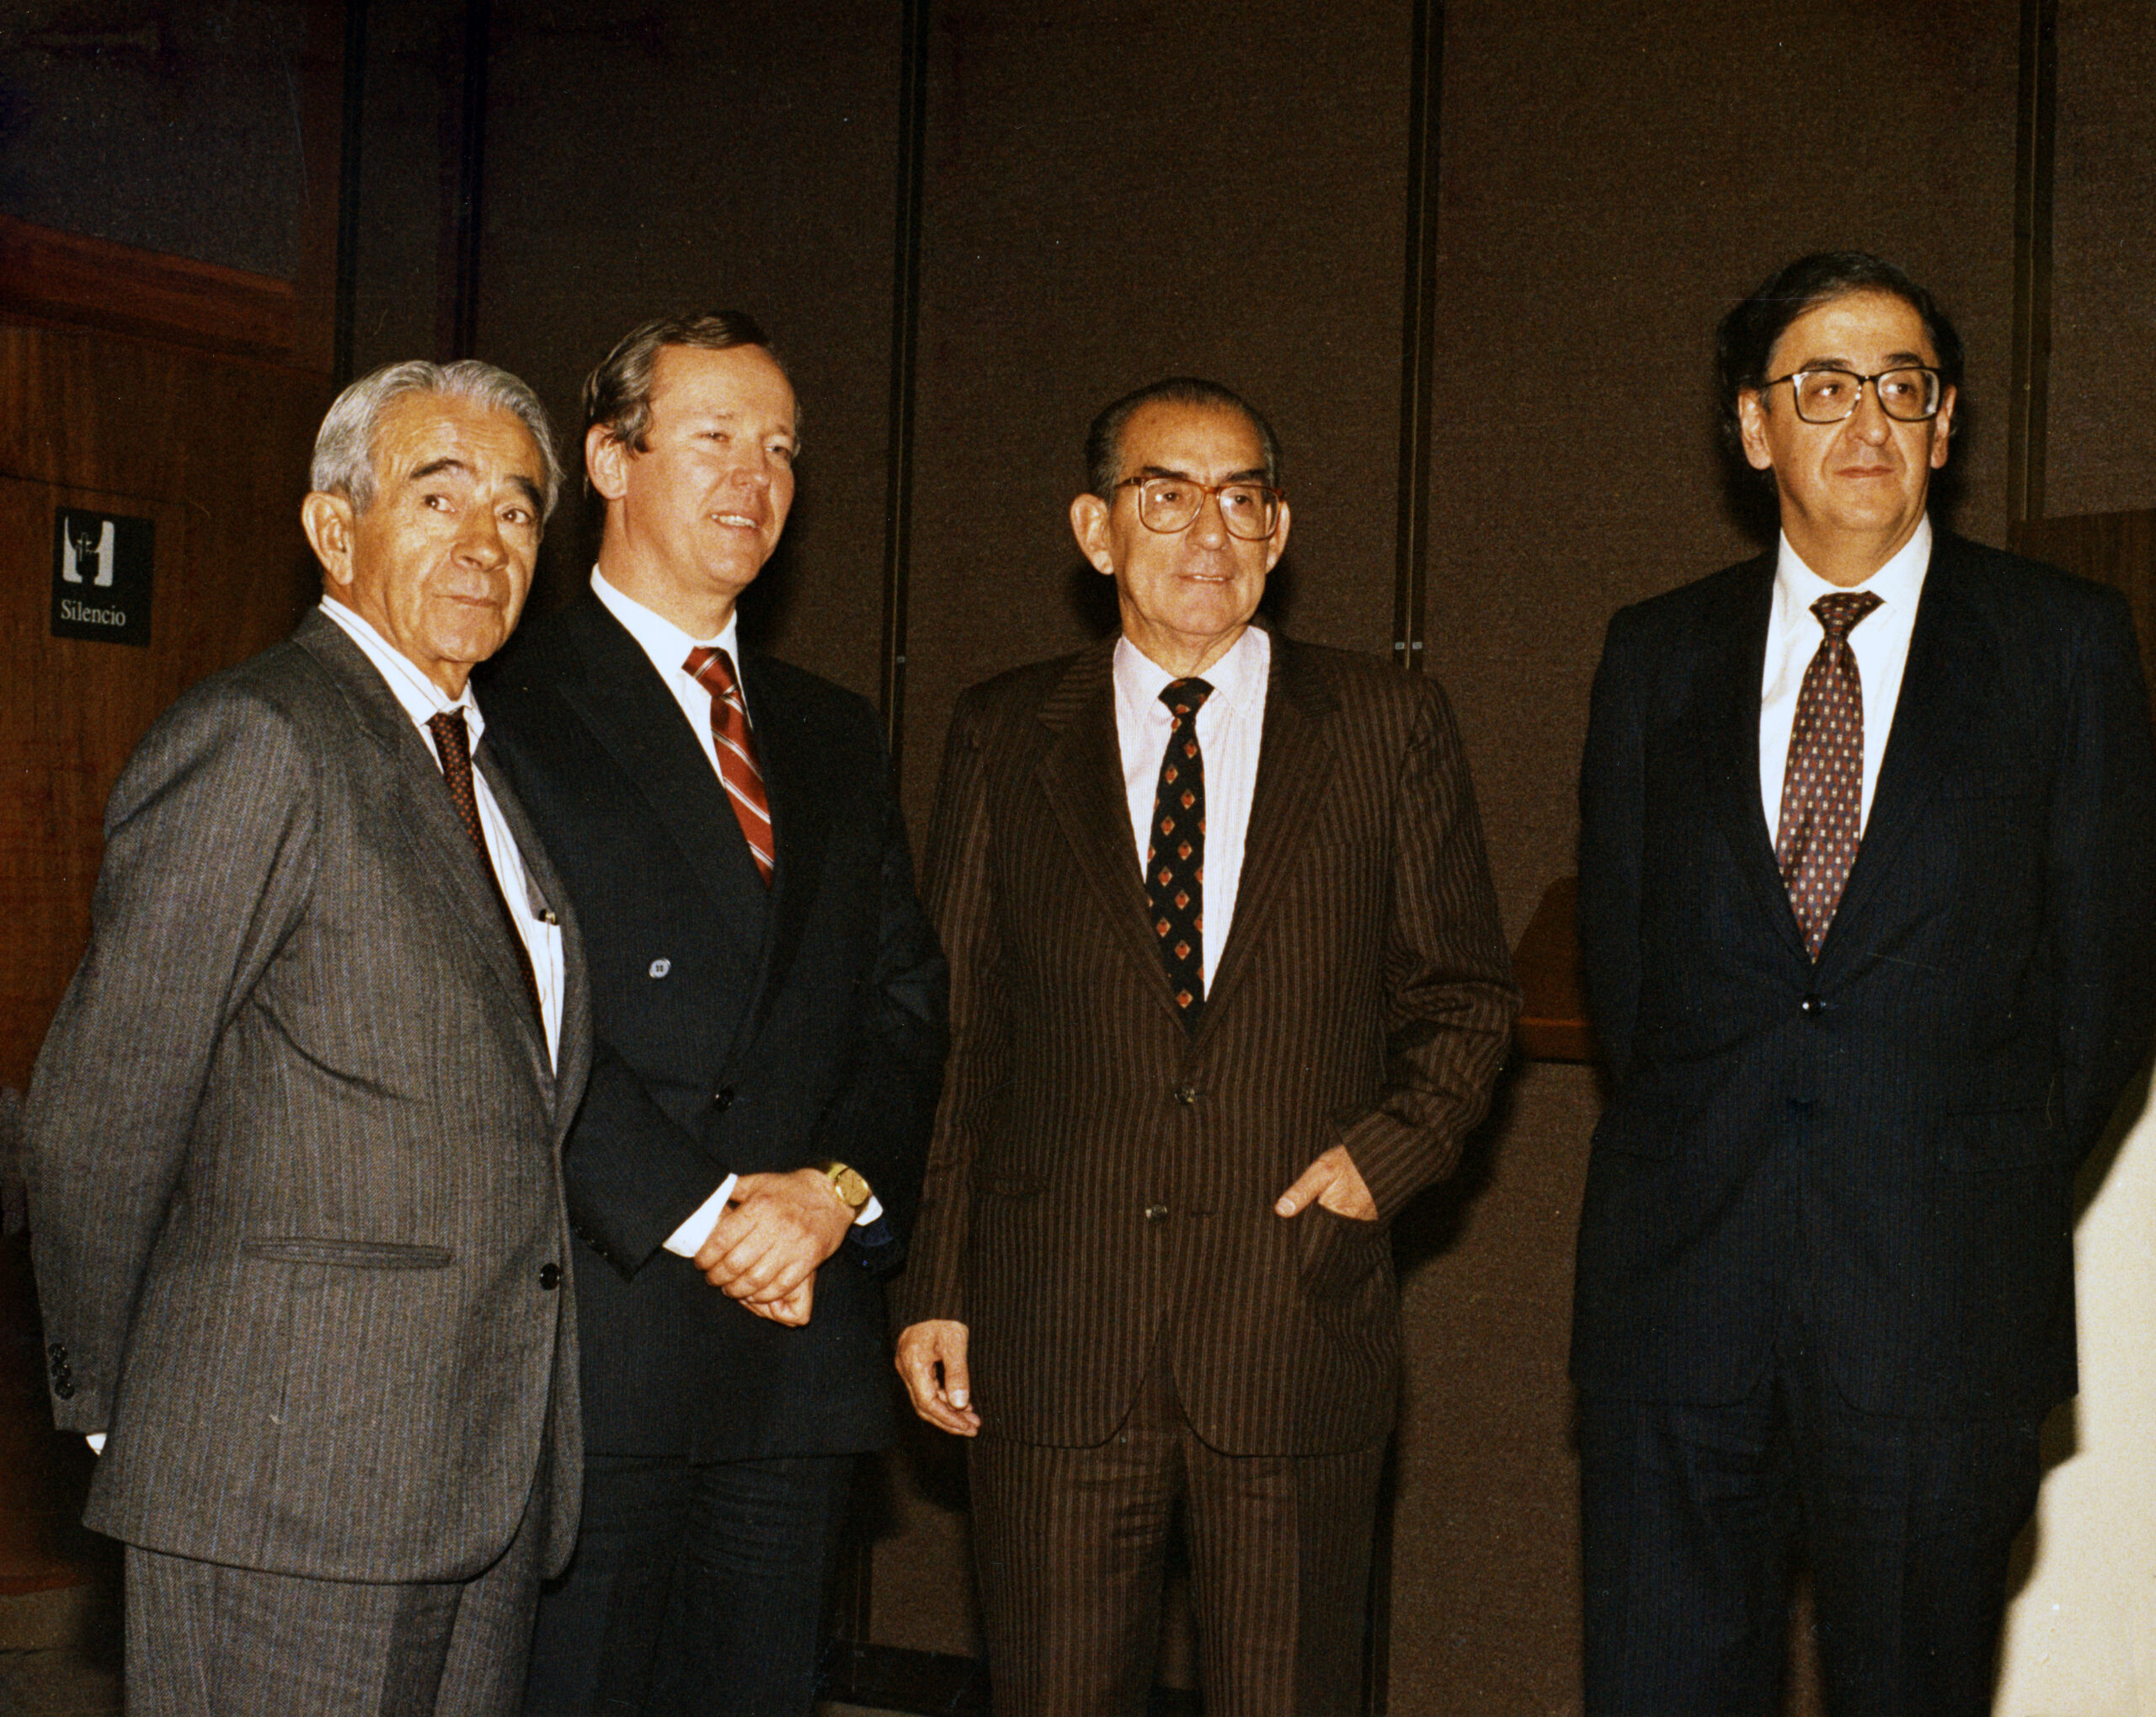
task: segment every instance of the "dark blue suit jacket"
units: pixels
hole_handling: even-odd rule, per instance
[[[481,689],[488,734],[555,861],[586,930],[595,1041],[592,1080],[566,1150],[568,1209],[589,1249],[577,1277],[589,1451],[742,1459],[879,1448],[892,1436],[891,1389],[879,1257],[894,1257],[911,1223],[944,1053],[945,965],[915,894],[910,861],[873,710],[861,699],[801,670],[750,653],[740,665],[777,842],[775,881],[766,891],[719,783],[683,713],[634,640],[590,595],[526,628]],[[758,1319],[714,1289],[662,1243],[731,1172],[784,1171],[825,1157],[857,1166],[874,1186],[899,1240],[887,1250],[846,1245],[819,1272],[811,1323],[796,1330]]]
[[[1801,1315],[1844,1394],[1875,1412],[2036,1412],[2075,1390],[2071,1182],[2146,1049],[2156,1003],[2156,760],[2130,614],[2117,594],[1940,532],[1925,581],[1893,724],[1860,853],[1817,966],[1808,959],[1775,863],[1758,786],[1759,694],[1774,563],[1771,554],[1620,612],[1609,628],[1582,768],[1579,926],[1593,1019],[1615,1084],[1594,1139],[1578,1249],[1572,1374],[1582,1389],[1633,1398],[1727,1403],[1764,1378],[1780,1320]]]

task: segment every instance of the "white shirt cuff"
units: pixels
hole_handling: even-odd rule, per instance
[[[683,1257],[694,1258],[718,1224],[739,1176],[730,1174],[712,1194],[664,1243],[664,1250]]]
[[[101,1454],[105,1445],[108,1433],[85,1433],[85,1440],[94,1453]]]
[[[697,1208],[664,1243],[664,1250],[687,1259],[696,1256],[719,1221],[739,1176],[730,1174],[710,1198]],[[883,1213],[880,1202],[873,1193],[853,1222],[855,1226],[867,1225],[880,1218]]]

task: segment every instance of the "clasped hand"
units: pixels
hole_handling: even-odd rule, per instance
[[[799,1327],[810,1321],[816,1271],[844,1242],[855,1213],[835,1194],[826,1174],[811,1167],[784,1173],[741,1175],[724,1212],[692,1261],[710,1283],[758,1315],[783,1325]]]

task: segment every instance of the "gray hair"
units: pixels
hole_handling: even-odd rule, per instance
[[[515,416],[530,432],[544,463],[542,523],[552,512],[563,475],[547,413],[531,388],[516,376],[481,360],[467,359],[443,365],[417,359],[386,365],[348,386],[334,402],[318,431],[311,464],[310,483],[314,492],[345,495],[357,512],[365,513],[375,498],[374,440],[384,413],[393,400],[411,393],[438,394]]]

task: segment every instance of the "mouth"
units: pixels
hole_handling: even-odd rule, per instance
[[[718,511],[708,515],[710,520],[723,528],[760,532],[764,521],[754,515],[737,511]]]

